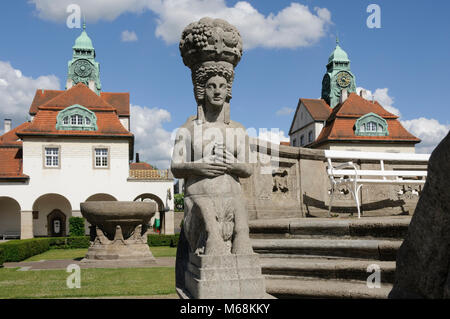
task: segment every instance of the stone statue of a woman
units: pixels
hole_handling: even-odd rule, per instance
[[[199,21],[188,25],[183,32],[180,44],[180,49],[185,65],[191,69],[195,98],[197,102],[197,116],[193,116],[178,130],[172,160],[171,169],[174,176],[185,180],[185,213],[177,253],[176,275],[177,287],[184,287],[185,275],[190,256],[254,255],[249,238],[248,215],[239,179],[251,176],[253,167],[249,162],[249,139],[242,125],[230,120],[230,108],[231,90],[234,77],[234,68],[240,60],[242,53],[242,42],[239,32],[235,27],[220,19],[203,18]]]

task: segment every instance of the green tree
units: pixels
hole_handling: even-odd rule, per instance
[[[175,211],[178,212],[184,211],[184,193],[179,193],[181,194],[175,194],[174,197]]]

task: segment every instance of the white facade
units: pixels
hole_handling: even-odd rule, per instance
[[[294,115],[295,116],[295,120],[292,127],[292,132],[290,136],[290,145],[297,147],[303,147],[310,144],[316,140],[324,126],[324,122],[315,120],[313,118],[302,102],[298,110],[298,114]]]
[[[325,143],[318,148],[321,149],[328,150],[351,151],[373,152],[396,153],[415,153],[415,146],[410,144],[390,143],[379,143],[381,142],[373,143],[360,143],[356,144],[352,143],[338,142],[340,143]]]
[[[60,210],[65,216],[65,234],[68,234],[68,223],[71,216],[81,216],[80,209],[80,203],[88,200],[96,200],[113,199],[121,201],[133,201],[137,199],[150,198],[158,203],[159,210],[164,215],[165,227],[164,232],[168,234],[173,233],[173,179],[146,180],[130,178],[129,169],[129,139],[60,138],[51,138],[35,137],[23,139],[23,173],[31,177],[26,183],[0,182],[0,235],[11,232],[20,232],[21,238],[31,238],[35,236],[49,236],[48,215],[55,210]],[[59,148],[59,160],[58,167],[45,167],[45,147]],[[94,161],[96,148],[108,149],[108,168],[95,168]]]

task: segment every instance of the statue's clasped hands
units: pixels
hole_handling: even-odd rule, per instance
[[[209,177],[216,177],[230,172],[234,169],[234,164],[237,160],[233,154],[227,150],[224,145],[216,144],[213,149],[211,154],[203,158],[201,163],[198,164],[197,168],[198,174]]]

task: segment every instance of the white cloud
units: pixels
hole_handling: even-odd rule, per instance
[[[416,153],[431,153],[434,149],[440,142],[448,133],[450,129],[450,125],[445,125],[440,123],[435,119],[429,119],[421,117],[421,118],[411,120],[401,121],[401,124],[410,132],[421,139],[421,143],[416,145]]]
[[[138,41],[138,38],[135,32],[134,31],[130,31],[126,30],[121,33],[121,41],[124,42],[134,42]]]
[[[142,12],[148,8],[149,3],[156,3],[159,1],[145,0],[66,0],[29,0],[28,2],[35,5],[37,15],[42,19],[58,22],[65,21],[69,15],[66,11],[68,6],[72,4],[78,4],[81,8],[81,15],[85,17],[88,23],[94,23],[100,20],[112,21],[122,14],[127,12],[138,13]]]
[[[161,37],[166,43],[171,44],[178,42],[184,27],[190,23],[206,16],[225,19],[232,24],[238,27],[242,35],[245,48],[261,47],[272,48],[292,48],[310,46],[326,35],[327,27],[332,24],[330,10],[316,7],[311,10],[308,6],[294,2],[277,13],[264,16],[247,1],[239,1],[232,7],[228,7],[225,0],[95,0],[30,0],[35,6],[38,16],[43,19],[55,21],[65,21],[68,15],[65,10],[69,4],[76,3],[80,5],[82,12],[86,17],[89,24],[101,20],[112,21],[122,14],[127,12],[138,13],[149,10],[157,15],[157,21],[156,36]]]
[[[162,124],[171,121],[171,115],[167,110],[159,108],[151,108],[135,105],[131,105],[131,130],[135,137],[135,153],[139,153],[141,161],[145,161],[156,166],[160,169],[165,169],[169,168],[173,147],[173,142],[171,139],[171,133],[163,128]]]
[[[392,104],[394,103],[394,98],[390,96],[389,95],[388,93],[389,89],[387,88],[380,89],[380,88],[376,89],[374,94],[371,90],[368,90],[360,87],[359,86],[356,90],[358,95],[360,95],[360,90],[365,90],[365,94],[363,97],[366,99],[371,101],[373,99],[377,101],[389,112],[396,115],[400,117],[401,113],[399,109],[394,107]]]
[[[21,71],[13,68],[9,62],[0,61],[0,119],[8,118],[12,118],[12,127],[15,127],[21,124],[27,120],[28,112],[36,91],[38,89],[60,89],[60,81],[55,75],[41,76],[35,79],[31,77],[24,76]]]
[[[277,117],[278,116],[284,116],[291,115],[295,110],[295,109],[287,107],[284,107],[280,109],[276,112]]]
[[[270,129],[260,128],[257,132],[255,128],[250,128],[246,130],[248,131],[247,132],[250,137],[257,137],[261,140],[263,140],[268,141],[275,144],[280,144],[280,142],[290,142],[290,137],[286,136],[284,131],[277,128],[273,128],[269,130]]]

